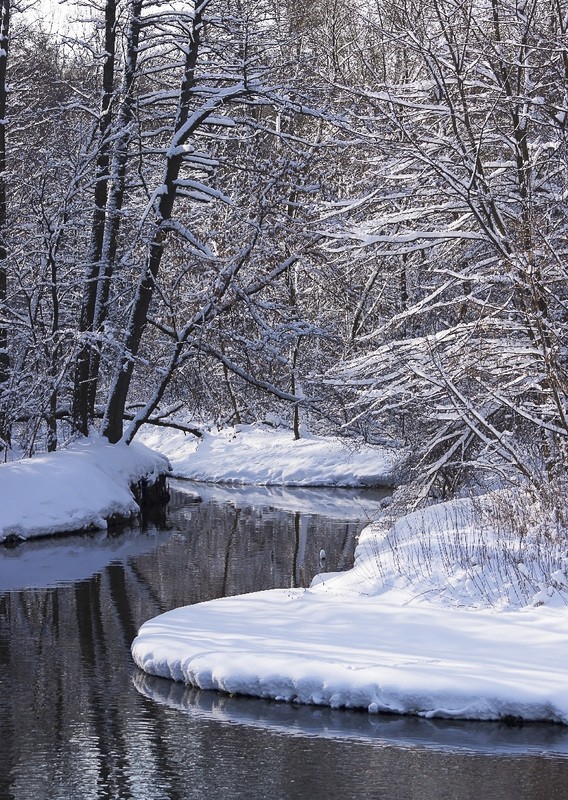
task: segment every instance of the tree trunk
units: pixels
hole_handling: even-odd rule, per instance
[[[94,332],[101,331],[106,318],[112,278],[115,265],[121,219],[121,212],[125,195],[127,166],[135,109],[135,100],[133,94],[133,88],[137,72],[138,52],[141,26],[142,0],[133,0],[131,7],[130,25],[126,37],[126,55],[124,81],[122,92],[122,102],[117,121],[117,134],[112,161],[106,212],[105,225],[96,291],[93,325]],[[90,354],[88,388],[88,408],[92,419],[94,415],[97,381],[100,362],[100,348],[92,348]]]
[[[76,431],[87,437],[93,416],[95,391],[90,383],[97,378],[91,374],[90,365],[91,354],[95,346],[93,341],[94,325],[98,279],[103,248],[108,193],[109,171],[111,147],[110,137],[111,123],[111,102],[114,90],[116,27],[116,0],[106,0],[105,11],[105,50],[106,56],[103,69],[103,91],[99,122],[99,132],[100,140],[96,165],[95,206],[92,224],[91,242],[84,282],[83,298],[80,315],[79,330],[82,337],[76,365],[73,400],[73,423]]]
[[[0,309],[7,299],[7,249],[6,236],[7,214],[6,181],[6,131],[7,91],[6,78],[10,16],[10,0],[0,0]],[[0,312],[0,452],[8,449],[10,442],[10,429],[6,411],[6,404],[2,396],[8,382],[10,366],[8,350],[8,329],[6,323],[2,321],[4,314]]]
[[[164,223],[171,219],[177,188],[176,184],[183,161],[183,145],[192,133],[210,114],[210,110],[204,113],[203,118],[196,118],[194,125],[187,125],[195,78],[195,69],[198,57],[202,25],[202,14],[206,4],[202,4],[196,11],[193,21],[191,39],[187,52],[172,145],[168,151],[163,187],[158,203],[154,232],[149,248],[146,265],[138,286],[131,313],[124,346],[111,388],[103,422],[102,433],[113,443],[119,441],[122,436],[124,412],[136,358],[147,322],[148,313],[163,254],[166,232]]]

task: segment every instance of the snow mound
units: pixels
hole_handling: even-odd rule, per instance
[[[308,436],[296,441],[290,430],[272,429],[259,424],[237,426],[217,432],[204,432],[202,439],[196,439],[178,431],[163,429],[143,429],[140,439],[148,446],[164,454],[171,461],[174,476],[204,482],[267,485],[312,486],[340,486],[344,487],[394,485],[396,472],[401,460],[400,452],[381,447],[362,445],[356,447],[345,440],[331,437]]]
[[[105,529],[110,518],[130,519],[140,511],[129,486],[143,479],[151,482],[170,469],[166,458],[137,443],[111,445],[97,440],[85,440],[75,444],[68,450],[54,452],[15,462],[0,465],[0,542],[10,537],[25,539],[53,534],[88,529]]]
[[[473,499],[464,498],[438,504],[394,520],[385,514],[361,533],[355,556],[355,568],[339,578],[338,587],[376,596],[388,596],[402,603],[434,603],[448,607],[466,607],[511,610],[530,605],[555,606],[568,612],[568,561],[565,532],[553,530],[549,525],[544,531],[537,521],[543,510],[530,508],[525,494],[501,491]],[[517,505],[528,524],[520,529],[513,510]]]
[[[510,718],[568,723],[568,681],[564,665],[568,618],[560,609],[536,608],[502,614],[470,609],[448,611],[435,606],[410,607],[374,598],[325,593],[325,583],[308,590],[273,590],[221,599],[173,610],[145,623],[131,647],[134,660],[145,672],[207,689],[307,704],[366,709],[370,712],[390,712],[432,717],[484,720]]]

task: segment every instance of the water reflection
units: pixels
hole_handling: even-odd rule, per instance
[[[133,684],[142,695],[156,702],[197,719],[210,720],[277,732],[283,735],[369,742],[382,747],[424,748],[444,751],[485,754],[493,756],[503,754],[557,756],[568,756],[568,727],[535,723],[520,725],[508,725],[496,722],[471,722],[392,715],[375,715],[362,711],[298,705],[274,701],[226,695],[218,692],[204,691],[136,670],[133,677]]]
[[[427,723],[305,708],[191,692],[169,682],[161,688],[137,676],[135,688],[129,648],[137,629],[146,619],[178,605],[258,589],[308,582],[318,569],[319,551],[325,548],[330,570],[349,567],[358,532],[381,498],[364,494],[353,519],[341,510],[336,517],[327,512],[329,493],[299,492],[294,509],[294,494],[279,490],[254,496],[224,487],[222,503],[210,486],[199,504],[192,501],[186,484],[174,493],[168,530],[129,531],[117,536],[96,535],[26,543],[14,550],[0,549],[0,800],[73,800],[81,798],[138,798],[145,800],[188,798],[275,798],[410,798],[473,797],[551,799],[563,797],[568,771],[564,729],[542,725],[534,734],[527,728],[505,732],[471,723]],[[453,752],[457,748],[494,753],[491,758]],[[540,747],[548,758],[534,756]],[[346,505],[357,496],[345,495]]]
[[[151,552],[170,538],[169,532],[152,526],[144,529],[127,527],[105,531],[32,540],[13,547],[0,546],[0,592],[28,589],[46,589],[87,579],[101,572],[111,563],[126,563],[131,557],[147,552]]]
[[[275,487],[241,487],[206,485],[172,481],[170,520],[175,529],[186,533],[170,544],[171,552],[178,553],[171,561],[176,563],[176,573],[172,575],[171,588],[177,592],[169,601],[169,607],[217,597],[276,587],[308,586],[315,574],[320,571],[320,550],[326,551],[326,571],[346,570],[352,565],[357,536],[363,526],[380,512],[382,499],[389,493],[385,490],[338,490],[337,510],[334,514],[332,490],[287,489]],[[202,497],[202,503],[187,503],[187,497],[193,498],[196,492]],[[148,559],[142,559],[142,569],[147,569]],[[180,597],[182,586],[185,600]]]
[[[223,484],[207,484],[188,481],[171,481],[171,508],[178,504],[187,505],[187,498],[199,499],[204,502],[226,503],[238,508],[251,507],[311,515],[338,520],[359,521],[364,522],[373,520],[381,511],[384,499],[390,495],[390,490],[382,487],[361,489],[339,488],[296,488],[273,486],[246,486]]]

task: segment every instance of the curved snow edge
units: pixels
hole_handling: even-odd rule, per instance
[[[358,620],[354,604],[323,599],[309,590],[270,590],[176,609],[144,624],[132,646],[133,661],[146,673],[183,682],[199,688],[305,704],[367,709],[371,713],[386,712],[430,717],[481,720],[517,719],[568,724],[568,704],[565,677],[553,666],[555,656],[565,644],[563,625],[554,616],[552,628],[547,630],[545,617],[543,635],[549,645],[550,657],[543,658],[538,642],[532,647],[535,619],[531,614],[508,615],[513,629],[507,640],[498,624],[485,643],[479,641],[479,632],[490,615],[474,613],[469,653],[458,656],[468,638],[464,624],[468,613],[453,613],[457,645],[440,652],[440,637],[448,636],[447,609],[444,624],[432,609],[397,608],[356,600],[362,611]],[[491,652],[500,638],[511,651],[509,664],[504,664],[500,652]],[[375,646],[368,641],[378,629],[382,633]],[[523,649],[530,651],[527,660],[515,661]],[[369,633],[369,622],[380,625]]]
[[[50,535],[88,530],[105,529],[111,524],[133,520],[140,511],[139,502],[152,486],[158,494],[164,490],[163,477],[170,473],[170,465],[167,458],[138,443],[109,445],[105,440],[85,440],[78,442],[68,449],[0,465],[0,542],[7,540],[22,540]]]

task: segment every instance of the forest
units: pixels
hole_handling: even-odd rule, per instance
[[[563,485],[567,462],[567,224],[568,2],[561,0],[373,0],[351,3],[340,0],[210,0],[177,3],[164,0],[89,0],[67,3],[71,24],[63,35],[30,15],[20,0],[0,0],[0,457],[4,460],[62,447],[73,438],[99,432],[113,442],[131,442],[143,424],[172,425],[199,437],[201,426],[263,421],[287,424],[298,438],[303,428],[407,449],[415,499],[450,497],[468,487],[521,483],[537,489]]]

